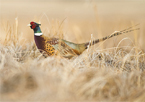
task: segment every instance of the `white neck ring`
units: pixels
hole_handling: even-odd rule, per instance
[[[35,36],[40,36],[44,33],[34,33]]]

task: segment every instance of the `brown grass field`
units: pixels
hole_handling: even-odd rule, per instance
[[[141,0],[117,0],[119,1],[111,0],[74,0],[34,0],[0,0],[0,102],[28,102],[35,101],[44,102],[56,101],[91,102],[98,101],[121,102],[125,101],[134,102],[145,102],[145,29],[145,1]],[[139,23],[140,25],[135,28],[140,28],[140,30],[120,35],[99,43],[91,47],[85,51],[80,56],[76,56],[71,59],[63,58],[59,56],[55,56],[44,58],[35,45],[33,36],[34,36],[32,29],[26,25],[33,21],[41,23],[42,32],[47,36],[52,37],[52,36],[65,39],[77,43],[81,43],[100,38],[111,34],[115,31],[119,31]]]

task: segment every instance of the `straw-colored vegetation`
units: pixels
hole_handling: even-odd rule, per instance
[[[58,101],[71,100],[76,101],[80,100],[83,101],[87,100],[96,101],[138,101],[140,102],[145,100],[145,55],[143,51],[136,46],[127,46],[119,47],[119,45],[124,39],[118,44],[118,46],[106,49],[97,50],[98,46],[93,46],[88,49],[81,55],[75,57],[71,59],[61,58],[59,56],[55,56],[44,58],[39,52],[36,47],[34,43],[31,43],[27,45],[19,45],[20,40],[18,37],[17,29],[18,21],[17,19],[14,29],[12,31],[11,27],[7,27],[7,31],[5,41],[0,47],[0,78],[1,76],[0,87],[1,98],[0,100],[5,101],[11,100],[16,101],[47,101],[49,100],[54,101]]]
[[[47,101],[45,102],[52,101],[126,101],[143,102],[145,99],[145,52],[141,49],[137,43],[139,42],[137,36],[140,32],[139,31],[131,32],[130,34],[134,35],[134,40],[125,37],[112,47],[108,48],[104,47],[104,43],[112,40],[107,40],[91,47],[90,47],[79,56],[76,56],[70,59],[63,58],[59,56],[53,56],[45,58],[43,56],[38,50],[34,42],[29,43],[25,43],[25,40],[21,36],[18,31],[19,23],[16,17],[15,22],[11,27],[9,23],[4,23],[6,24],[2,26],[5,31],[4,35],[6,35],[4,41],[1,41],[0,50],[0,101]],[[43,32],[48,36],[53,36],[61,38],[65,38],[66,29],[64,25],[65,18],[63,21],[53,20],[49,22],[49,29],[44,29],[44,25],[42,28]],[[78,34],[74,34],[76,39],[80,39],[81,38]],[[90,41],[94,40],[93,33],[91,38]],[[125,43],[126,40],[132,43],[131,44]],[[86,30],[86,26],[84,26],[84,30]],[[133,23],[128,25],[130,26],[134,24]],[[99,20],[96,18],[98,23]]]

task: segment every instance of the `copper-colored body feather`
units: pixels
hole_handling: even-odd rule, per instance
[[[68,45],[66,44],[64,40],[62,40],[55,38],[49,38],[43,35],[41,36],[34,36],[35,41],[37,46],[40,51],[41,52],[45,55],[43,56],[51,56],[55,54],[59,54],[58,53],[62,56],[65,57],[70,58],[76,55],[80,54],[77,50],[72,48]]]

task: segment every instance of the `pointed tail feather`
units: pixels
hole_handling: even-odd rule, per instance
[[[130,27],[125,29],[119,32],[123,32],[131,29],[132,28],[137,26],[140,25],[139,22],[138,24],[131,26]]]
[[[106,40],[115,36],[121,35],[122,34],[131,32],[137,30],[141,29],[140,28],[130,29],[132,28],[139,25],[140,24],[136,24],[136,25],[130,27],[121,31],[115,32],[112,34],[108,36],[104,37],[100,39],[97,39],[91,42],[92,43],[89,42],[85,43],[86,50],[88,47],[89,44],[90,46],[100,42]]]

